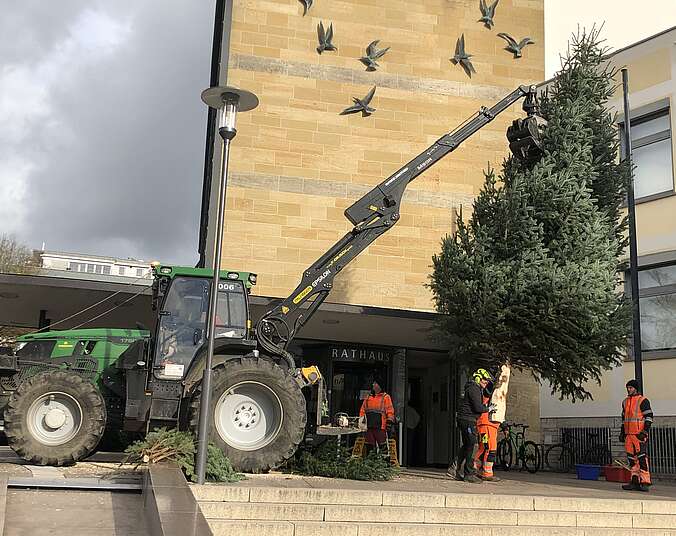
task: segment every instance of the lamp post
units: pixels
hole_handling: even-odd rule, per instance
[[[640,392],[643,393],[642,354],[640,315],[640,293],[638,277],[638,262],[635,209],[633,170],[627,189],[628,225],[630,253],[630,284],[632,303],[632,346],[635,370],[635,378],[639,384]],[[623,93],[624,117],[624,159],[631,168],[633,164],[632,157],[631,127],[629,102],[628,75],[627,68],[621,68]]]
[[[211,285],[207,326],[208,348],[203,376],[199,418],[196,472],[198,483],[203,484],[205,479],[209,425],[212,365],[215,339],[215,326],[222,247],[229,153],[230,143],[237,133],[235,126],[237,112],[252,110],[258,106],[258,98],[251,92],[227,86],[215,86],[202,91],[201,97],[204,103],[218,111],[218,132],[222,140],[221,162],[219,177],[219,193],[213,266],[213,277]]]

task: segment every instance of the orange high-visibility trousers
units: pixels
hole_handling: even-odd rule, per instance
[[[638,478],[639,484],[651,484],[651,479],[649,471],[647,455],[647,439],[641,442],[634,433],[625,435],[625,448],[630,468],[631,476]]]
[[[493,465],[496,459],[497,441],[499,423],[490,423],[488,424],[480,424],[477,428],[479,439],[478,444],[479,446],[475,455],[475,466],[480,476],[489,477],[493,477]]]

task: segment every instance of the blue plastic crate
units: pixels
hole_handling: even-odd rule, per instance
[[[601,470],[601,465],[581,464],[576,464],[577,479],[584,480],[598,480]]]

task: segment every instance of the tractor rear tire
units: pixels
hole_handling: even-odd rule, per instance
[[[213,369],[209,418],[209,440],[224,452],[236,470],[257,473],[277,467],[293,455],[304,436],[307,417],[305,399],[300,387],[290,374],[270,360],[259,358],[235,358]],[[193,395],[190,414],[190,426],[196,435],[198,427],[201,387],[201,382]]]
[[[21,382],[10,397],[4,413],[5,433],[10,447],[22,458],[33,464],[57,466],[70,465],[88,456],[97,446],[104,432],[106,421],[106,413],[105,402],[95,385],[75,373],[64,371],[51,371],[37,374]]]

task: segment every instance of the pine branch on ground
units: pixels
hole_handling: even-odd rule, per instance
[[[296,456],[286,463],[283,470],[287,472],[301,474],[309,476],[319,476],[331,478],[339,478],[366,481],[385,481],[390,480],[399,473],[399,469],[393,466],[379,454],[372,452],[364,458],[352,458],[351,449],[342,446],[338,447],[336,440],[329,440],[314,449],[299,451]]]
[[[174,462],[183,471],[187,478],[192,480],[196,480],[195,467],[195,438],[188,432],[184,432],[173,429],[160,428],[156,430],[149,432],[143,440],[136,441],[125,450],[127,457],[124,463],[129,463],[138,465],[165,462]],[[206,480],[222,482],[236,482],[245,478],[242,474],[235,472],[228,458],[213,443],[209,443],[207,449]]]

